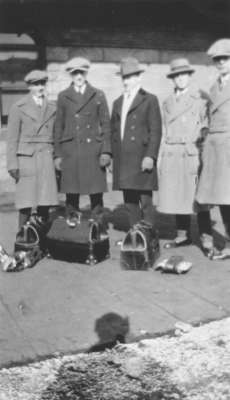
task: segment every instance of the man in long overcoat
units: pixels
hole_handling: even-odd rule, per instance
[[[197,194],[197,200],[201,203],[208,203],[214,205],[219,205],[221,214],[226,232],[226,237],[230,239],[230,39],[220,39],[211,46],[208,53],[212,58],[219,73],[217,80],[211,89],[210,96],[210,115],[209,132],[204,145],[203,160],[203,167],[199,182]],[[227,256],[228,251],[224,250],[224,252]]]
[[[211,257],[216,251],[213,246],[213,242],[210,215],[208,208],[202,207],[195,201],[195,197],[199,171],[201,167],[201,149],[199,145],[203,139],[202,134],[207,131],[208,119],[208,95],[193,85],[191,79],[194,69],[190,64],[188,60],[183,58],[173,59],[170,65],[170,71],[167,75],[173,82],[174,87],[173,92],[165,101],[163,105],[163,110],[165,129],[165,133],[161,145],[161,160],[159,166],[159,177],[158,210],[163,213],[175,214],[176,218],[176,222],[177,234],[174,240],[165,244],[166,248],[183,246],[191,243],[190,228],[191,216],[196,210],[202,248],[205,255]]]
[[[61,192],[66,194],[66,204],[68,208],[78,210],[79,208],[79,194],[89,195],[91,202],[91,209],[94,211],[103,206],[103,192],[107,192],[106,172],[106,168],[110,163],[111,144],[110,141],[110,121],[108,108],[104,93],[89,84],[86,79],[90,64],[88,60],[83,58],[78,57],[69,61],[66,68],[71,76],[72,82],[70,86],[59,94],[57,108],[57,116],[55,126],[55,164],[57,169],[61,170]]]
[[[9,173],[14,179],[16,183],[16,189],[15,198],[16,208],[19,209],[19,228],[29,219],[33,207],[36,208],[39,215],[46,219],[48,218],[48,214],[49,206],[58,205],[56,178],[53,157],[53,131],[56,109],[55,104],[49,101],[45,95],[45,89],[48,76],[45,71],[35,70],[26,75],[25,80],[28,86],[30,93],[14,104],[11,109],[9,115],[7,142],[7,166]]]
[[[137,222],[139,213],[137,209],[140,207],[145,220],[153,224],[153,216],[152,191],[158,189],[156,165],[161,137],[161,115],[158,100],[156,96],[147,92],[141,88],[141,74],[143,71],[135,58],[130,57],[121,61],[120,73],[124,88],[124,93],[114,102],[113,106],[111,123],[112,135],[113,177],[113,190],[122,190],[125,204],[129,207],[131,217],[130,224],[132,225]]]

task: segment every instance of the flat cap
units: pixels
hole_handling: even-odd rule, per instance
[[[33,83],[39,81],[44,81],[48,80],[48,76],[46,72],[47,71],[37,70],[32,70],[25,76],[24,81],[27,83]]]
[[[71,73],[77,70],[82,71],[88,71],[90,67],[90,62],[88,59],[80,57],[76,57],[67,62],[65,70]]]
[[[223,39],[218,40],[211,45],[207,52],[207,54],[213,58],[223,56],[229,56],[230,58],[230,39],[225,38]]]

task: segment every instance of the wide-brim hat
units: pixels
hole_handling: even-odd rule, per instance
[[[170,66],[170,71],[167,75],[168,78],[172,78],[176,76],[177,75],[185,73],[190,73],[190,74],[195,72],[195,70],[190,64],[187,58],[179,58],[171,61]]]
[[[207,52],[207,54],[213,58],[224,56],[226,56],[230,57],[230,39],[229,39],[225,38],[227,39],[222,39],[218,40],[211,45]]]
[[[75,71],[81,71],[86,72],[89,70],[90,66],[90,62],[88,59],[80,57],[76,57],[72,59],[66,64],[66,68],[65,68],[67,72],[72,73]]]
[[[48,75],[46,71],[38,70],[32,70],[25,76],[24,81],[28,84],[32,84],[39,81],[47,81],[48,79]]]
[[[120,71],[116,74],[123,76],[121,77],[127,76],[139,74],[143,72],[144,72],[144,70],[140,65],[137,59],[132,57],[127,57],[129,58],[122,59],[120,65]]]

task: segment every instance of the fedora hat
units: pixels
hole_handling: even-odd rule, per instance
[[[129,58],[122,59],[120,65],[120,71],[116,73],[121,76],[123,77],[125,76],[138,74],[144,72],[144,69],[140,67],[139,63],[137,59],[132,57],[127,57]]]
[[[224,56],[226,56],[230,57],[230,39],[222,39],[218,40],[211,45],[207,52],[207,54],[213,58]]]
[[[65,69],[70,73],[72,73],[77,70],[80,71],[88,71],[90,67],[90,63],[88,59],[80,57],[76,57],[67,62],[66,67]]]
[[[39,81],[46,81],[48,80],[48,76],[46,72],[47,71],[37,70],[32,70],[25,76],[24,81],[28,84],[32,84]]]
[[[189,62],[186,58],[179,58],[171,61],[170,66],[170,71],[167,75],[168,78],[172,78],[177,75],[183,73],[192,73],[195,71],[192,67]]]

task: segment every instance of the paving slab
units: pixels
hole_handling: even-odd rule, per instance
[[[172,237],[175,228],[173,218],[169,216],[157,215],[157,222],[161,239],[161,258],[165,258],[172,254],[180,254],[193,263],[193,268],[185,275],[162,274],[158,271],[125,271],[121,269],[119,260],[120,250],[115,244],[124,234],[110,228],[111,258],[93,267],[80,264],[62,262],[50,259],[43,259],[33,268],[17,273],[5,273],[0,270],[0,367],[51,356],[57,353],[74,353],[91,349],[96,349],[117,339],[128,342],[165,333],[173,330],[178,320],[195,324],[230,316],[230,290],[229,285],[230,261],[212,262],[205,258],[198,247],[194,245],[181,249],[167,251],[162,248],[166,237]],[[8,251],[12,252],[17,225],[17,216],[12,203],[12,195],[5,195],[0,200],[0,241]],[[112,208],[121,201],[120,193],[110,193],[105,196],[105,205]],[[223,230],[218,211],[212,210],[216,233],[223,239]],[[193,236],[197,243],[197,229],[193,220]],[[88,199],[84,197],[83,202],[87,203]]]

